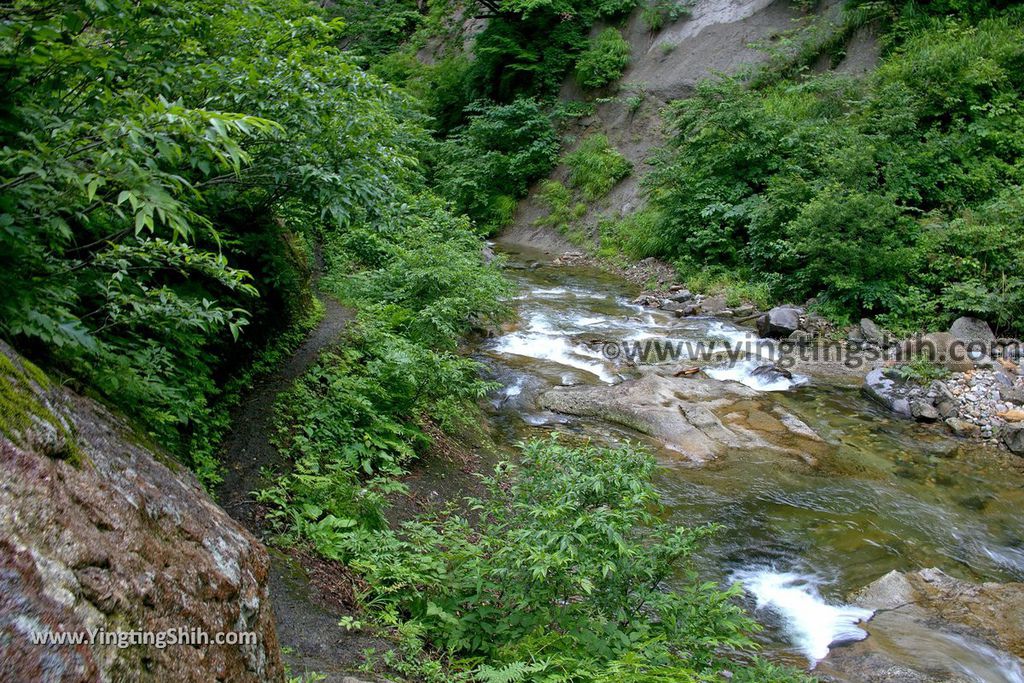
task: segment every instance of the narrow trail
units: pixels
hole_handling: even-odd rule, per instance
[[[265,542],[267,533],[257,512],[253,492],[264,485],[261,475],[262,468],[279,465],[282,458],[272,443],[275,401],[316,361],[321,351],[336,343],[354,313],[327,295],[321,295],[325,314],[318,325],[280,368],[256,383],[233,418],[234,429],[221,456],[226,466],[224,480],[217,492],[221,505],[256,536]],[[314,671],[326,675],[325,681],[343,683],[354,680],[348,676],[360,662],[362,649],[381,645],[376,639],[347,633],[337,623],[345,611],[324,598],[310,582],[307,573],[296,559],[270,547],[271,561],[269,592],[274,611],[278,638],[293,675]]]

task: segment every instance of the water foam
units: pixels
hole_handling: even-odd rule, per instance
[[[803,376],[794,374],[791,379],[781,376],[770,378],[752,374],[759,367],[764,365],[764,361],[752,359],[733,362],[727,365],[706,367],[704,371],[709,377],[721,381],[736,381],[756,390],[761,391],[784,391],[807,382],[807,378]]]
[[[812,668],[829,653],[830,647],[844,643],[862,640],[869,634],[856,625],[873,617],[873,611],[848,605],[835,605],[827,603],[819,592],[820,581],[816,576],[791,572],[778,572],[772,569],[760,567],[737,571],[734,576],[757,601],[756,610],[768,609],[780,617],[786,637],[807,659]]]
[[[493,349],[500,354],[514,355],[548,361],[581,370],[596,376],[603,382],[614,383],[616,378],[603,363],[596,360],[589,360],[577,354],[575,349],[564,338],[538,332],[518,332],[500,338]]]
[[[753,352],[763,346],[768,348],[768,344],[755,333],[718,320],[712,320],[707,327],[707,336],[711,339],[718,339],[725,340],[731,347],[744,346],[746,350]]]

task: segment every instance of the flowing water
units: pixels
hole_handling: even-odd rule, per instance
[[[504,388],[493,397],[492,422],[509,441],[543,435],[554,429],[606,440],[630,439],[647,443],[659,456],[658,489],[677,524],[718,523],[723,529],[697,560],[703,572],[723,581],[740,581],[747,590],[754,613],[765,625],[767,650],[777,659],[814,668],[835,646],[864,638],[869,630],[890,654],[907,663],[925,661],[975,681],[1024,681],[1020,662],[962,635],[932,632],[917,626],[864,622],[872,613],[844,604],[848,595],[890,571],[936,567],[967,580],[1024,580],[1024,475],[1010,458],[948,437],[938,429],[895,418],[861,396],[856,386],[801,377],[766,380],[750,375],[757,361],[712,365],[705,373],[716,381],[740,381],[800,418],[828,442],[827,455],[810,462],[775,450],[731,452],[699,468],[641,435],[594,419],[573,418],[539,410],[537,395],[556,385],[617,383],[637,373],[622,357],[610,358],[604,344],[656,338],[695,342],[757,340],[752,331],[714,318],[678,318],[630,303],[637,292],[615,278],[587,269],[550,266],[523,252],[508,252],[509,273],[518,285],[519,325],[481,344],[478,353]]]

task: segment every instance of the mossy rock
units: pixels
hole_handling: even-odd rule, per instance
[[[0,410],[0,434],[18,447],[42,453],[50,457],[67,461],[76,465],[81,462],[81,454],[71,427],[68,422],[55,411],[46,396],[53,386],[52,382],[40,368],[18,356],[4,344],[0,343]]]

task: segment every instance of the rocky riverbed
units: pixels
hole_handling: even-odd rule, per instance
[[[664,279],[657,291],[646,292],[565,256],[557,265],[527,250],[511,253],[520,320],[480,343],[479,356],[502,387],[492,398],[491,424],[498,438],[514,441],[558,431],[568,438],[642,442],[654,450],[662,464],[657,483],[668,517],[680,524],[717,523],[723,530],[694,559],[704,576],[745,586],[748,606],[765,627],[765,652],[774,659],[813,670],[832,681],[1017,681],[1018,654],[999,639],[963,637],[971,623],[934,615],[911,622],[890,620],[888,611],[857,601],[857,592],[893,571],[909,574],[931,566],[968,585],[988,585],[994,601],[1012,609],[1012,593],[991,589],[1024,580],[1024,528],[1018,512],[1024,501],[1024,459],[986,445],[996,439],[958,438],[940,419],[928,424],[868,398],[861,387],[872,369],[896,385],[913,384],[894,374],[897,348],[871,320],[841,331],[797,305],[773,313],[684,290]],[[942,379],[958,412],[970,413],[971,396],[997,381],[995,368],[973,363],[969,371],[949,371]],[[840,350],[838,359],[799,353],[821,340]],[[657,264],[647,263],[633,281],[658,281]],[[929,381],[917,384],[938,410],[942,397]],[[650,345],[654,355],[629,357],[621,352]],[[658,348],[682,352],[658,357]],[[787,355],[773,355],[786,341]]]
[[[907,339],[894,338],[869,319],[842,331],[802,306],[786,305],[759,312],[750,304],[727,307],[724,297],[695,294],[679,285],[670,285],[660,270],[649,264],[639,270],[645,275],[661,275],[662,289],[642,292],[633,303],[669,313],[677,317],[710,316],[728,319],[755,329],[759,337],[777,340],[763,360],[812,375],[825,376],[864,377],[864,393],[897,414],[924,423],[938,423],[958,437],[982,440],[1024,456],[1024,367],[1021,362],[1023,344],[1017,339],[998,339],[984,321],[964,316],[955,321],[948,332],[926,334]],[[937,378],[920,376],[912,363],[924,360],[935,367]],[[572,257],[563,257],[563,262],[572,263]]]

